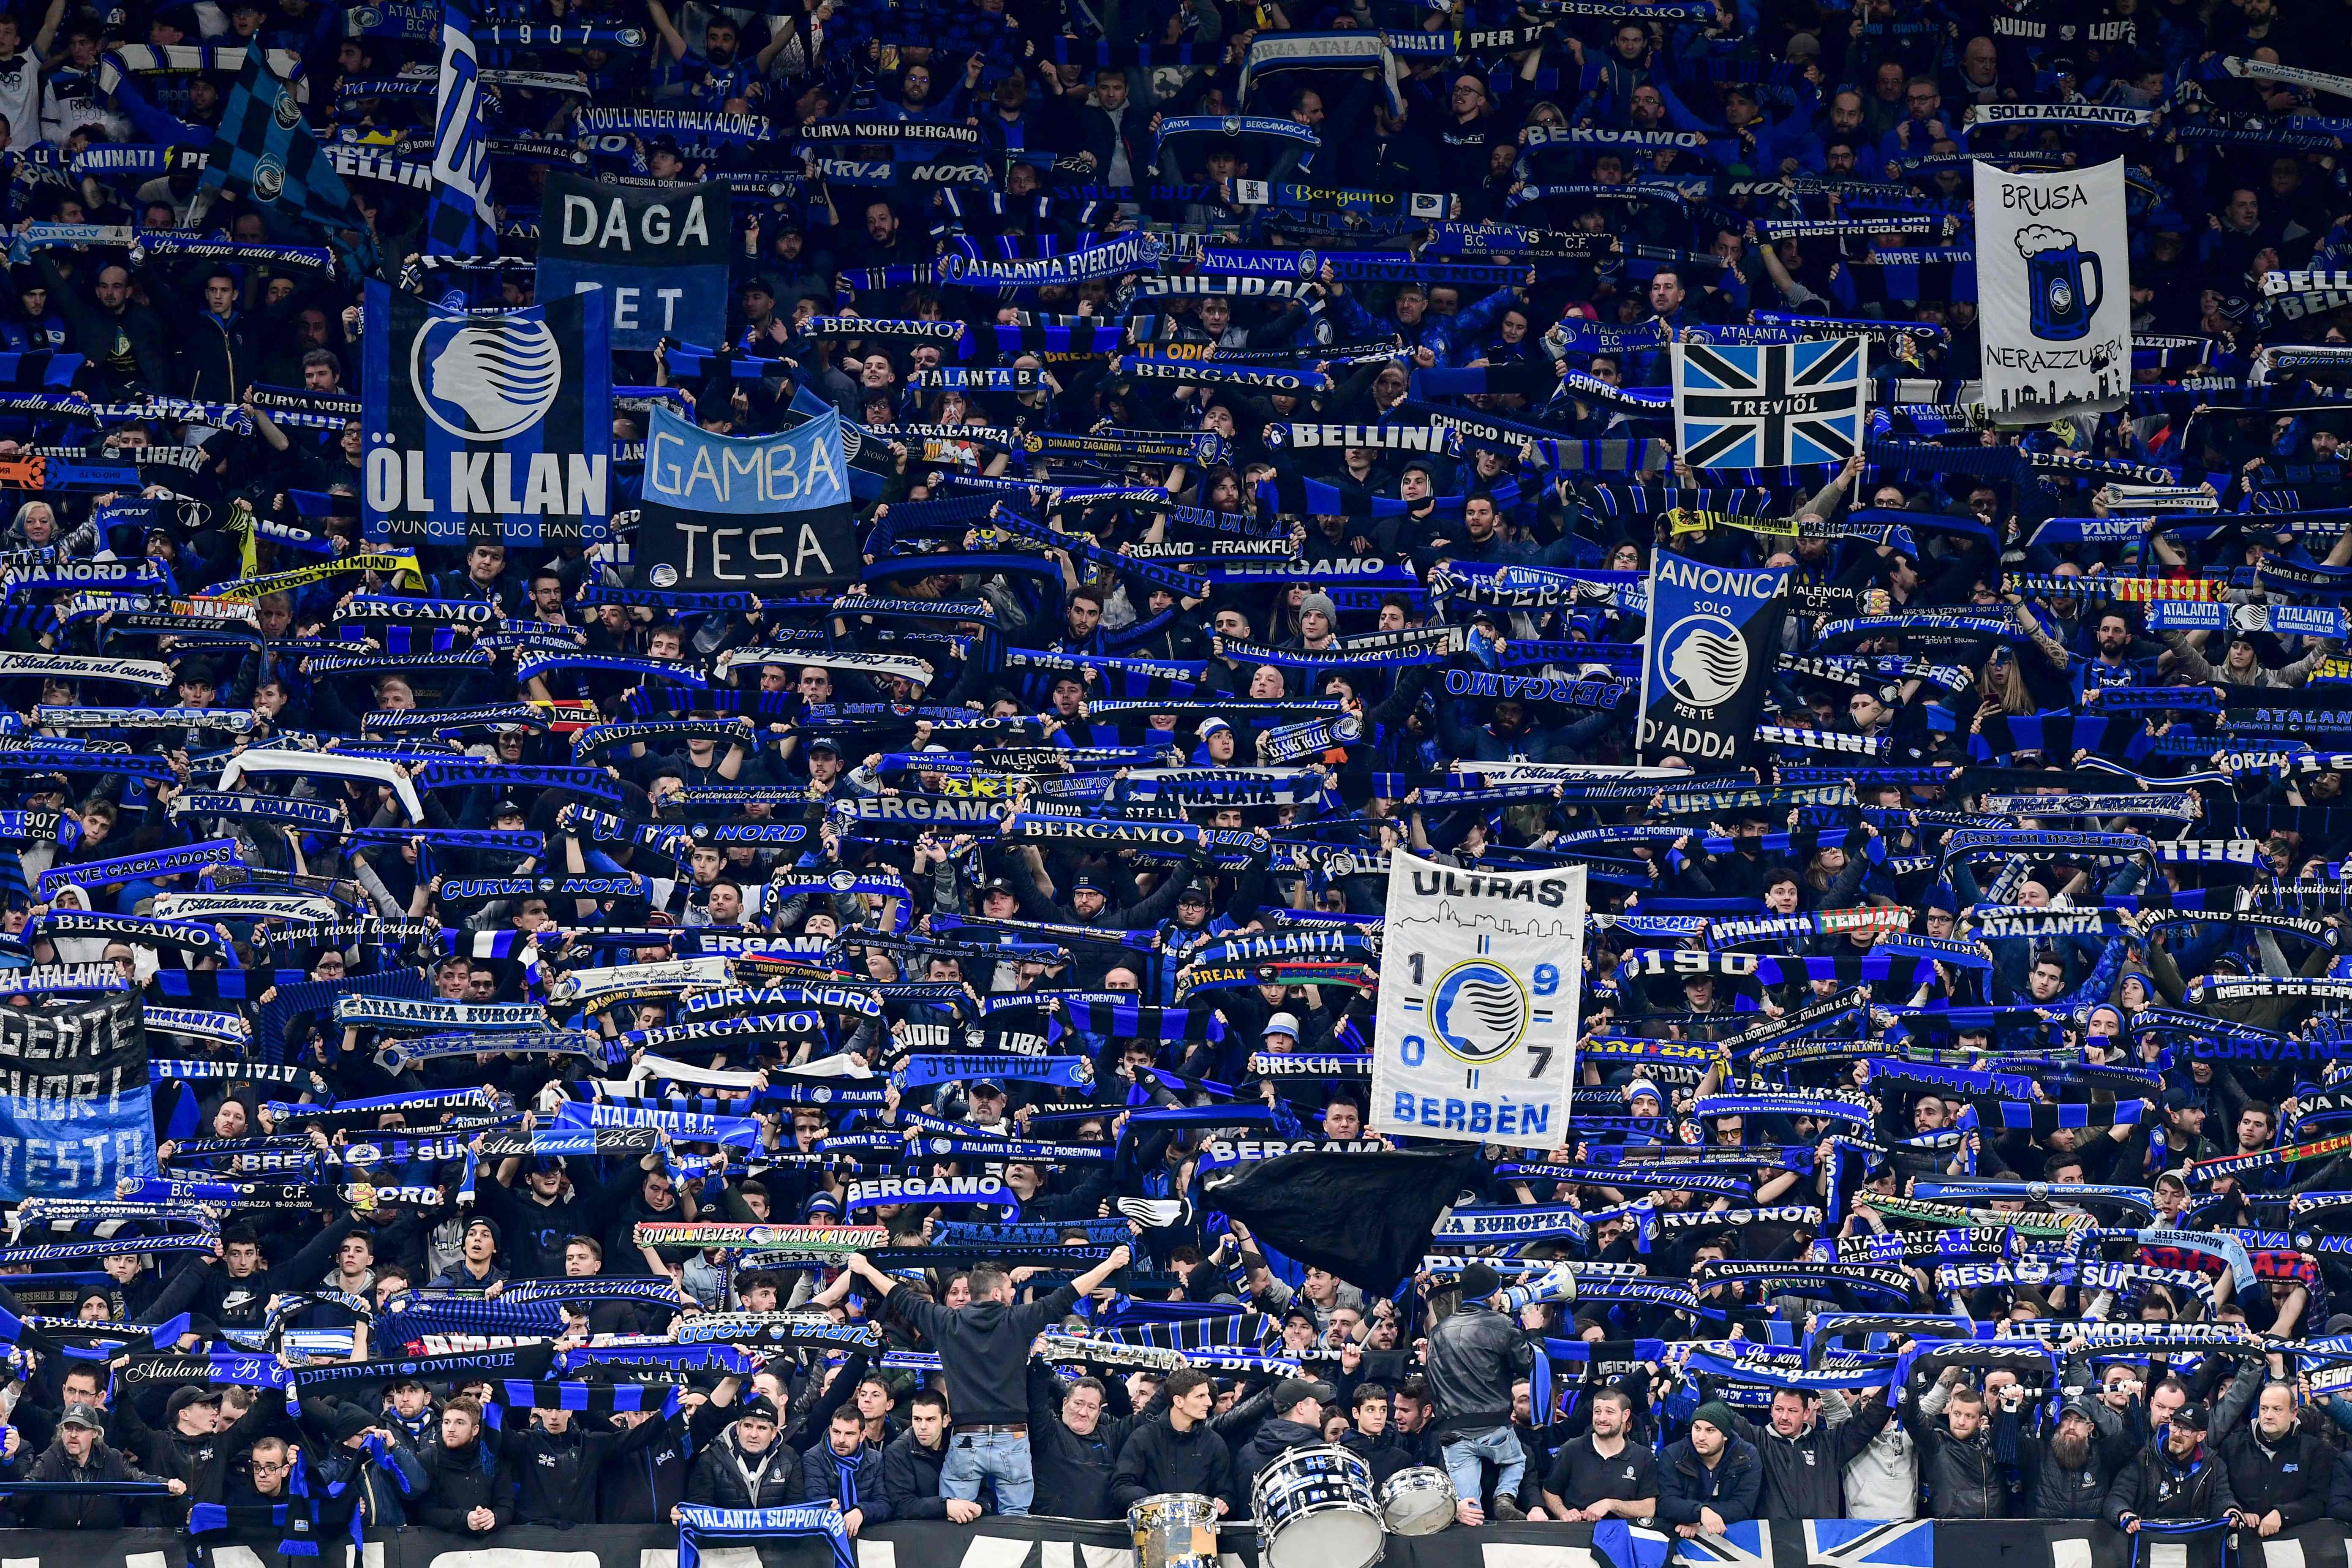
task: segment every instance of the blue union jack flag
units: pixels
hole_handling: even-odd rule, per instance
[[[1843,461],[1860,449],[1866,403],[1864,339],[1849,338],[1835,341],[1759,346],[1675,345],[1674,355],[1679,447],[1692,468],[1769,468]]]

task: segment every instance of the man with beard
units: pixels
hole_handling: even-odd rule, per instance
[[[2032,1514],[2039,1519],[2094,1519],[2099,1517],[2111,1480],[2096,1441],[2098,1424],[2092,1403],[2081,1397],[2069,1400],[2062,1409],[2055,1430],[2040,1442]]]
[[[2242,1527],[2245,1519],[2237,1505],[2227,1469],[2206,1445],[2208,1415],[2201,1405],[2190,1401],[2176,1411],[2147,1447],[2118,1473],[2109,1490],[2104,1512],[2109,1522],[2128,1533],[2137,1533],[2144,1520],[2212,1520],[2227,1517],[2233,1526]]]
[[[2253,1423],[2223,1436],[2219,1446],[2234,1497],[2260,1534],[2266,1538],[2325,1516],[2328,1510],[2328,1479],[2334,1460],[2321,1437],[2298,1428],[2294,1387],[2284,1382],[2271,1382],[2262,1388]]]
[[[1632,1399],[1622,1390],[1612,1385],[1598,1390],[1590,1400],[1591,1427],[1586,1436],[1562,1446],[1545,1479],[1543,1502],[1548,1518],[1592,1522],[1614,1516],[1637,1522],[1656,1515],[1660,1485],[1655,1458],[1648,1448],[1627,1439],[1632,1422]]]

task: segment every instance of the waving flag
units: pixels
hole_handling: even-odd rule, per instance
[[[1843,461],[1860,449],[1865,408],[1865,339],[1847,338],[1825,342],[1739,347],[1677,343],[1673,350],[1678,445],[1692,468],[1767,468]]]
[[[226,101],[203,184],[215,190],[226,188],[268,211],[273,210],[334,237],[339,229],[368,233],[368,225],[319,139],[308,124],[292,87],[270,69],[261,50],[248,49],[236,83]],[[358,271],[373,267],[373,255],[358,259]]]
[[[472,0],[445,0],[441,33],[442,51],[436,100],[435,152],[432,165],[434,186],[429,201],[423,247],[426,255],[494,255],[497,251],[497,219],[491,205],[488,140],[481,118],[479,68],[472,36],[476,21]]]

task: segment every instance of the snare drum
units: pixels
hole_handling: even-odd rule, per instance
[[[1401,1535],[1417,1536],[1435,1533],[1454,1522],[1457,1499],[1447,1472],[1435,1467],[1421,1466],[1400,1470],[1382,1486],[1379,1495],[1383,1522],[1389,1531]]]
[[[1169,1493],[1148,1496],[1129,1509],[1128,1518],[1139,1568],[1218,1568],[1217,1514],[1213,1500],[1203,1495]]]
[[[1338,1446],[1319,1446],[1292,1450],[1259,1474],[1253,1489],[1254,1510],[1259,1530],[1261,1568],[1373,1568],[1384,1551],[1384,1533],[1372,1490],[1369,1466],[1359,1455]]]

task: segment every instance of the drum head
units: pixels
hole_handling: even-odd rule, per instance
[[[1450,1479],[1443,1470],[1431,1467],[1417,1467],[1400,1471],[1383,1485],[1380,1493],[1383,1521],[1390,1531],[1402,1535],[1426,1535],[1441,1531],[1454,1521],[1455,1497]]]
[[[1373,1568],[1384,1552],[1384,1533],[1381,1521],[1370,1513],[1349,1507],[1328,1507],[1324,1510],[1286,1521],[1265,1541],[1259,1554],[1262,1568]]]

